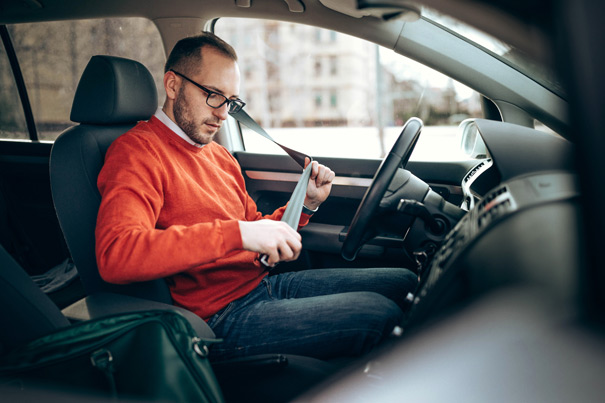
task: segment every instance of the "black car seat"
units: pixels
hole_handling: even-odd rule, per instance
[[[100,315],[126,311],[131,300],[122,303],[122,299],[112,297],[118,294],[137,298],[136,309],[140,310],[148,303],[172,304],[172,300],[166,283],[162,279],[126,285],[107,284],[99,275],[95,255],[95,230],[97,214],[101,199],[97,186],[97,177],[103,164],[105,154],[112,141],[135,125],[138,121],[150,119],[158,105],[157,91],[151,73],[141,63],[123,58],[108,56],[93,56],[84,71],[76,91],[70,119],[79,124],[67,129],[58,137],[51,151],[50,166],[51,189],[56,212],[70,252],[81,278],[87,297],[88,314],[96,310]],[[215,370],[227,400],[247,400],[248,393],[265,401],[285,401],[327,376],[335,367],[320,360],[297,356],[272,354],[245,358],[224,363],[216,363]],[[206,326],[205,332],[213,332]]]
[[[79,272],[86,294],[92,294],[104,291],[143,297],[166,303],[171,303],[170,295],[163,279],[122,286],[116,286],[105,282],[101,279],[96,265],[94,229],[101,198],[97,188],[96,178],[103,164],[106,150],[116,138],[134,126],[138,121],[149,119],[156,109],[158,104],[157,91],[152,76],[144,66],[136,61],[110,56],[93,56],[84,71],[74,98],[70,119],[80,124],[65,130],[56,141],[51,152],[50,173],[53,202],[70,252]]]
[[[69,321],[47,295],[42,292],[28,275],[4,248],[0,245],[0,323],[2,323],[2,330],[0,334],[0,354],[11,349],[36,339],[56,330],[70,325]]]

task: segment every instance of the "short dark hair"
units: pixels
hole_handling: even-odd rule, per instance
[[[233,60],[237,62],[237,55],[232,46],[211,32],[204,32],[200,34],[184,38],[178,41],[170,53],[165,65],[164,72],[173,69],[183,74],[192,74],[195,68],[200,66],[202,60],[201,49],[206,46],[212,47]]]

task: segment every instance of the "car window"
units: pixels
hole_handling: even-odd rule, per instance
[[[116,18],[108,19],[16,24],[8,26],[17,57],[23,74],[40,140],[53,140],[66,128],[74,124],[69,119],[73,99],[79,79],[92,55],[103,54],[124,57],[137,60],[149,68],[159,88],[162,88],[163,66],[165,59],[161,38],[157,29],[151,21],[141,18]],[[163,91],[157,93],[162,96]]]
[[[220,18],[215,24],[215,33],[233,45],[237,52],[242,76],[241,97],[246,103],[246,111],[278,141],[288,146],[315,156],[356,158],[382,158],[390,148],[398,136],[405,121],[412,116],[420,117],[426,124],[411,159],[420,160],[454,160],[467,157],[460,154],[460,140],[457,127],[463,119],[482,116],[479,94],[443,75],[427,67],[367,41],[334,31],[294,23],[249,19]],[[271,153],[282,153],[281,149],[244,127],[242,133],[245,149],[252,152]]]
[[[2,44],[0,55],[0,138],[9,139],[28,139],[29,137],[26,121],[16,84],[5,47]]]

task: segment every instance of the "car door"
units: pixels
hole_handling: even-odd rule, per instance
[[[482,116],[480,98],[477,93],[426,67],[380,48],[375,44],[334,31],[292,23],[261,20],[221,18],[214,23],[215,32],[234,46],[238,54],[242,80],[241,97],[246,103],[247,112],[280,143],[308,154],[321,163],[330,167],[336,174],[331,195],[302,231],[304,252],[297,262],[282,269],[352,266],[409,266],[414,264],[402,249],[405,227],[399,235],[374,239],[363,247],[354,263],[347,262],[339,255],[349,225],[383,158],[399,135],[406,118],[417,116],[424,120],[425,127],[407,168],[452,203],[460,205],[462,197],[460,185],[463,177],[476,162],[460,151],[457,124],[465,118]],[[259,135],[230,119],[219,141],[230,148],[242,167],[248,190],[262,212],[269,213],[287,202],[302,169],[276,146]],[[401,62],[409,71],[402,74]]]

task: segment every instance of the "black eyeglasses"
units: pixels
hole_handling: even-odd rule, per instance
[[[206,100],[207,105],[213,108],[217,109],[221,107],[225,104],[229,105],[228,106],[228,113],[233,114],[239,112],[246,104],[240,99],[232,100],[217,92],[211,90],[192,80],[186,76],[172,69],[168,70],[185,79],[208,94]]]

